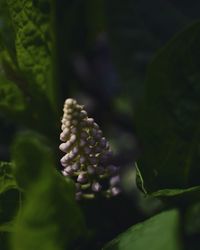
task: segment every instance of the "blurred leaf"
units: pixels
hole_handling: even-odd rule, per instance
[[[7,1],[8,4],[12,22],[15,32],[15,44],[16,48],[17,60],[20,71],[24,74],[26,78],[32,85],[34,90],[35,83],[42,92],[47,94],[47,95],[55,106],[55,88],[54,83],[52,79],[51,56],[51,42],[49,22],[50,22],[50,6],[48,1],[16,0]]]
[[[10,232],[8,233],[13,232],[14,224],[13,222],[10,222],[0,225],[0,233],[3,232]]]
[[[52,169],[53,155],[50,147],[46,146],[48,143],[46,138],[35,132],[28,131],[19,134],[15,139],[13,144],[12,151],[12,159],[15,164],[14,173],[18,184],[20,188],[26,189],[40,178],[41,174],[45,167],[45,171],[49,171],[48,168]]]
[[[141,250],[147,249],[152,250],[163,250],[161,249],[170,250],[178,250],[182,249],[180,240],[179,229],[179,213],[175,210],[163,212],[141,223],[135,225],[129,229],[124,233],[120,235],[106,246],[102,249],[109,250]]]
[[[16,223],[15,232],[12,239],[12,249],[17,250],[37,249],[40,250],[71,249],[84,233],[85,229],[84,222],[80,211],[75,201],[75,192],[74,185],[70,180],[66,179],[56,172],[54,164],[53,153],[44,138],[34,133],[28,132],[23,135],[22,134],[16,139],[13,151],[13,156],[16,166],[15,172],[18,183],[26,189],[26,201],[17,219]]]
[[[157,55],[150,66],[146,86],[146,95],[141,106],[136,115],[137,130],[143,146],[143,153],[141,158],[138,162],[141,175],[144,181],[144,187],[149,193],[164,189],[181,189],[178,193],[182,193],[182,189],[186,189],[200,185],[199,172],[199,167],[200,153],[199,149],[200,133],[200,83],[199,85],[200,77],[199,71],[200,63],[200,54],[199,50],[200,38],[200,23],[197,22],[179,34],[166,45]],[[175,194],[174,191],[170,191],[170,195]],[[185,192],[194,192],[190,189]],[[158,191],[164,194],[166,191]]]

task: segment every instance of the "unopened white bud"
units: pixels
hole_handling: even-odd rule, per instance
[[[70,141],[68,141],[65,143],[60,144],[59,149],[64,152],[68,152],[66,151],[70,148],[71,144]]]
[[[118,174],[117,176],[113,176],[110,180],[110,186],[112,187],[116,186],[120,184],[120,177]]]
[[[79,183],[83,183],[87,182],[87,174],[85,172],[81,172],[83,173],[80,173],[77,179],[77,180]]]
[[[92,118],[87,118],[86,121],[88,125],[92,125],[94,123],[94,119]]]
[[[76,140],[76,135],[74,134],[72,134],[69,141],[70,141],[71,144],[75,142]]]
[[[111,188],[111,194],[114,196],[116,196],[121,193],[121,189],[118,187],[115,187]]]
[[[67,174],[72,174],[73,172],[73,170],[71,166],[67,166],[65,169],[65,172],[69,173]]]
[[[105,147],[107,142],[105,138],[106,137],[102,137],[100,143],[101,147]]]
[[[98,192],[101,191],[102,187],[98,182],[94,182],[92,185],[92,189],[94,192]]]
[[[70,98],[68,98],[67,100],[66,98],[65,105],[70,106],[75,105],[77,103],[74,99]]]

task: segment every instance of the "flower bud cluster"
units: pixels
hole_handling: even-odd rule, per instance
[[[76,198],[78,199],[95,197],[99,194],[105,195],[107,197],[117,196],[121,192],[120,185],[119,168],[110,164],[112,153],[110,150],[109,144],[103,134],[99,127],[92,118],[88,118],[87,112],[83,108],[83,106],[79,105],[75,100],[70,98],[65,101],[64,108],[64,114],[62,120],[62,132],[60,135],[60,139],[63,143],[60,144],[60,150],[65,153],[61,160],[63,168],[62,172],[64,176],[69,176],[74,179],[76,186]]]

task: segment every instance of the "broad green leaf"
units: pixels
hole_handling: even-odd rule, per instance
[[[165,189],[159,190],[150,194],[152,196],[156,198],[159,198],[164,200],[173,202],[177,203],[181,202],[182,205],[183,201],[185,203],[189,203],[193,202],[199,198],[200,196],[200,186],[195,186],[197,187],[193,187],[185,189]]]
[[[103,248],[105,250],[142,250],[146,249],[151,250],[178,250],[182,249],[179,230],[180,222],[179,214],[177,210],[172,210],[170,211],[166,211],[159,214],[141,223],[135,225],[120,235]]]
[[[34,183],[40,176],[43,171],[49,171],[48,168],[52,169],[53,155],[50,147],[45,145],[50,144],[46,138],[35,132],[29,131],[18,134],[13,143],[12,152],[12,157],[14,164],[15,162],[14,172],[17,182],[20,188],[25,189]]]
[[[11,19],[14,27],[15,33],[15,44],[18,64],[20,71],[24,74],[26,78],[32,86],[37,85],[38,88],[42,90],[42,92],[47,94],[53,104],[55,104],[55,93],[54,84],[52,78],[51,55],[52,57],[51,47],[50,26],[49,28],[50,18],[50,7],[48,1],[16,0],[9,0],[7,1],[11,15]]]
[[[16,165],[15,172],[18,183],[25,188],[26,200],[20,213],[17,218],[12,239],[12,250],[19,250],[36,249],[41,250],[54,250],[73,249],[75,242],[79,240],[85,232],[84,222],[80,211],[75,201],[75,190],[74,185],[70,180],[66,179],[56,172],[54,164],[54,155],[44,138],[34,133],[29,132],[19,136],[16,140],[13,151],[13,156]]]
[[[143,179],[144,188],[149,193],[164,189],[186,189],[191,188],[200,184],[199,173],[199,164],[200,154],[199,150],[200,132],[200,73],[199,75],[200,59],[199,47],[200,41],[200,23],[197,22],[180,33],[163,48],[159,52],[153,61],[149,68],[146,86],[146,95],[135,118],[137,125],[137,130],[143,146],[143,150],[141,158],[138,162],[141,175]],[[159,191],[164,193],[166,191]]]

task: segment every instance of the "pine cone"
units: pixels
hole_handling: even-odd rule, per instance
[[[92,118],[88,118],[87,113],[83,108],[84,107],[80,105],[73,99],[66,99],[64,106],[64,114],[62,120],[62,132],[60,135],[60,140],[64,142],[59,147],[65,154],[61,160],[63,168],[62,172],[64,176],[69,176],[74,179],[77,188],[76,197],[77,199],[88,198],[94,198],[98,195],[103,195],[107,197],[117,196],[121,191],[120,186],[119,167],[109,164],[112,157],[112,153],[110,150],[109,144],[103,134],[99,127]]]

